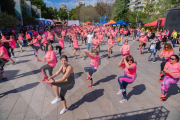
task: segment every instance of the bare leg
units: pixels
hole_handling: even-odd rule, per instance
[[[78,53],[83,57],[85,56],[82,54],[80,50],[78,50]]]
[[[60,102],[62,103],[64,109],[67,109],[66,100]]]
[[[55,93],[55,95],[58,100],[59,97],[59,90],[57,86],[52,85],[53,89]]]
[[[74,57],[76,57],[76,53],[75,55],[76,51],[75,49],[73,52]]]
[[[89,72],[86,72],[87,76],[87,79],[90,75]]]
[[[6,78],[5,73],[3,73],[1,74],[3,78]]]

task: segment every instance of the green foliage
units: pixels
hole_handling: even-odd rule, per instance
[[[14,15],[15,16],[16,15],[14,9],[15,4],[14,0],[0,0],[1,10],[3,12],[5,12],[10,15]]]
[[[61,9],[61,7],[58,12],[58,16],[59,16],[61,20],[67,20],[68,19],[68,15],[65,9]]]
[[[19,22],[16,17],[15,17],[12,15],[7,14],[5,13],[1,13],[0,16],[0,29],[11,28],[16,27],[14,26],[18,25],[18,21]]]

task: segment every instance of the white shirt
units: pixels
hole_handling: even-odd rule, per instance
[[[88,41],[88,43],[92,43],[91,42],[93,38],[93,34],[90,35],[90,34],[87,35]]]

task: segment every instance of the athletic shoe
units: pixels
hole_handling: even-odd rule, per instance
[[[159,81],[158,79],[158,82],[162,82],[163,80],[164,79],[160,79]]]
[[[160,77],[165,73],[162,72],[157,76],[161,76]]]
[[[90,88],[94,86],[92,85],[87,86]]]
[[[34,61],[36,62],[40,61],[38,60]]]
[[[77,57],[74,57],[74,59],[77,59]]]
[[[126,103],[128,101],[124,99],[118,102],[122,103]]]
[[[108,60],[110,58],[108,55]]]
[[[68,112],[68,109],[65,109],[63,108],[60,113],[60,114],[64,114],[67,110]]]
[[[52,85],[52,83],[48,83],[48,85]]]
[[[14,60],[12,63],[13,65],[17,63],[15,62]]]
[[[36,55],[39,53],[35,52],[35,56]]]
[[[111,54],[113,54],[113,51],[111,51]]]
[[[42,82],[46,81],[47,77],[44,77],[42,81]]]
[[[2,80],[8,80],[7,77],[5,78],[0,79]]]
[[[90,77],[89,77],[85,80],[88,81],[90,80]]]
[[[85,57],[81,58],[84,60],[85,60]]]
[[[23,52],[22,50],[21,53]]]
[[[168,94],[164,95],[162,94],[160,98],[157,100],[161,101],[165,101],[166,99],[166,95]]]
[[[121,95],[123,91],[123,90],[120,89],[117,93],[119,95]]]
[[[15,56],[10,57],[13,58],[15,58]]]
[[[51,100],[51,104],[54,104],[60,101],[62,99],[60,98],[55,98],[52,102]]]
[[[155,63],[155,61],[152,62]]]

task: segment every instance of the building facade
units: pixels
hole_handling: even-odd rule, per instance
[[[81,6],[79,7],[84,6],[85,6],[85,1],[83,0],[79,0],[78,2],[78,6]]]
[[[144,11],[143,7],[146,6],[146,3],[154,2],[158,0],[130,0],[130,3],[127,4],[130,10],[133,11],[140,11],[144,12]]]

